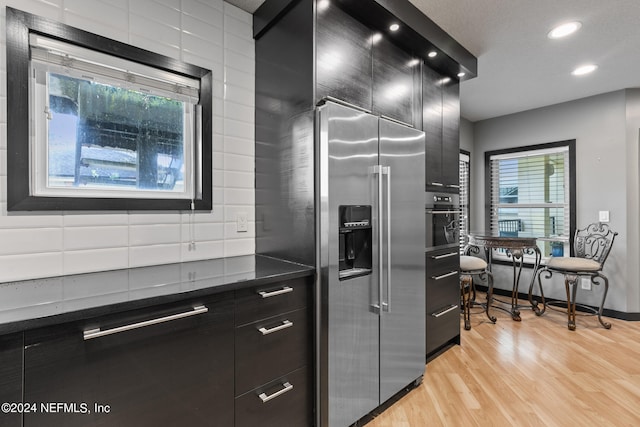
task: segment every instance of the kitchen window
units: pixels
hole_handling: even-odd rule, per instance
[[[487,179],[486,193],[490,198],[490,205],[486,216],[487,228],[494,235],[520,237],[536,237],[543,259],[553,256],[569,255],[571,238],[575,229],[575,140],[554,143],[537,145],[520,148],[487,152],[485,156]],[[508,259],[507,254],[503,251],[494,251],[494,259]],[[526,260],[535,258],[531,255],[525,256]]]
[[[19,99],[14,114],[8,113],[8,142],[14,149],[8,150],[8,164],[23,163],[27,168],[8,167],[8,210],[181,209],[211,209],[211,120],[205,119],[211,112],[211,72],[60,24],[48,21],[8,8],[7,13],[8,39],[7,56],[9,79],[24,82],[29,92],[25,94],[8,86],[9,105],[20,96],[26,95],[26,101]],[[22,36],[12,40],[15,29]],[[53,32],[43,33],[44,28]]]

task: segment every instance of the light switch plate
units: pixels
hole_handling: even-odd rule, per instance
[[[247,213],[245,212],[238,212],[236,216],[236,224],[237,232],[247,232],[248,230],[248,220]]]
[[[609,222],[609,211],[599,211],[599,222]]]

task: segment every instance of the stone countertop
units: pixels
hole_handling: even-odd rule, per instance
[[[259,255],[242,256],[100,272],[11,282],[0,283],[0,335],[46,326],[161,304],[179,301],[264,284],[314,275],[313,267]]]

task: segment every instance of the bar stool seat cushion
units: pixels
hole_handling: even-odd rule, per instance
[[[462,272],[469,271],[474,271],[483,270],[487,268],[487,262],[481,258],[472,256],[464,255],[460,255],[460,267]]]
[[[577,257],[551,257],[547,263],[547,267],[554,270],[571,271],[583,271],[587,272],[594,271],[600,271],[602,267],[600,263],[595,260]]]

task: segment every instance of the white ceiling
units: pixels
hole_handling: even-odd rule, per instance
[[[409,0],[417,7],[478,58],[478,76],[461,84],[461,111],[464,118],[476,121],[541,107],[626,88],[640,88],[640,0]],[[579,32],[565,39],[551,40],[545,36],[554,25],[570,20],[580,20],[583,26]],[[571,76],[571,70],[585,63],[595,63],[600,67],[592,74],[579,77]],[[264,0],[225,0],[249,12],[253,13]]]

